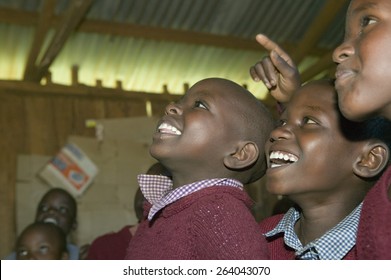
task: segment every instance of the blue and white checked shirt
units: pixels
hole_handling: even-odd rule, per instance
[[[243,184],[235,179],[223,178],[208,179],[189,184],[173,189],[172,186],[173,185],[172,181],[169,177],[161,175],[156,175],[140,174],[137,178],[141,190],[144,196],[152,205],[152,206],[148,214],[148,220],[152,220],[152,219],[156,213],[167,205],[172,203],[196,191],[209,187],[220,185],[240,188],[243,189]]]
[[[314,260],[340,260],[350,251],[355,244],[357,231],[362,205],[361,202],[352,212],[333,228],[327,232],[321,237],[309,243],[303,247],[294,230],[294,226],[300,217],[300,213],[295,208],[291,207],[275,228],[265,234],[266,237],[270,237],[279,233],[284,233],[284,241],[286,245],[294,249],[297,259]]]

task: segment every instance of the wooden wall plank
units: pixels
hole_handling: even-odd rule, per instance
[[[0,149],[2,153],[0,160],[0,220],[2,225],[0,229],[0,257],[3,258],[11,252],[16,238],[16,217],[15,213],[17,158],[18,154],[32,154],[53,155],[66,143],[68,136],[74,135],[95,137],[95,129],[86,127],[84,122],[88,119],[97,119],[119,117],[146,116],[144,99],[114,99],[108,96],[89,98],[82,96],[59,94],[54,95],[46,94],[24,94],[14,89],[10,90],[0,88],[0,134]]]
[[[59,96],[51,98],[51,100],[53,111],[54,130],[53,133],[56,138],[56,151],[60,150],[66,143],[68,136],[71,135],[76,134],[75,123],[76,123],[74,113],[74,98]]]
[[[116,100],[112,99],[113,100],[106,100],[105,105],[106,103],[106,118],[122,118],[130,116],[145,116],[146,114],[146,110],[145,101],[141,99],[120,100]]]
[[[46,155],[50,155],[57,147],[56,143],[55,128],[54,130],[53,110],[51,100],[50,98],[42,97],[37,97],[29,96],[24,98],[24,105],[26,129],[26,134],[25,136],[28,141],[27,153],[33,153]]]
[[[105,107],[105,103],[102,99],[92,98],[79,98],[74,100],[74,126],[75,130],[74,131],[76,135],[84,136],[89,137],[94,137],[95,133],[95,129],[89,128],[86,127],[86,120],[93,119],[101,119],[106,118]]]
[[[16,237],[15,234],[16,227],[15,220],[15,196],[16,170],[17,162],[16,164],[17,151],[23,150],[24,140],[22,133],[24,129],[23,118],[23,102],[19,97],[9,96],[0,93],[0,149],[1,153],[0,160],[0,220],[1,224],[0,231],[0,256],[3,258],[11,251],[14,245]]]

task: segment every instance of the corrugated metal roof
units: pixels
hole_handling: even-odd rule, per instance
[[[251,80],[248,73],[249,67],[264,55],[263,49],[235,49],[230,47],[229,39],[235,37],[253,41],[257,33],[265,33],[275,40],[294,49],[301,41],[306,33],[329,1],[322,0],[165,0],[94,0],[83,21],[105,21],[108,25],[116,23],[123,24],[123,28],[131,28],[135,25],[185,31],[198,32],[222,36],[227,36],[227,47],[198,44],[193,37],[194,43],[161,38],[154,39],[140,35],[136,37],[77,30],[68,39],[49,69],[52,74],[52,82],[69,85],[71,81],[71,66],[79,65],[79,82],[88,85],[95,85],[97,79],[102,80],[104,86],[115,87],[117,79],[122,81],[123,88],[127,90],[154,92],[162,92],[163,84],[167,85],[169,91],[175,93],[183,93],[184,83],[192,84],[203,78],[213,76],[225,77],[246,85],[259,97],[264,95],[265,89]],[[27,19],[16,21],[0,19],[0,37],[2,41],[0,48],[0,79],[22,80],[27,60],[36,30],[34,25],[26,25]],[[305,61],[309,64],[316,60],[316,52],[322,53],[335,47],[341,41],[346,4],[344,9],[337,11],[329,25],[321,35],[313,51]],[[45,1],[35,0],[0,0],[0,9],[10,8],[21,11],[39,14]],[[59,0],[56,5],[56,15],[62,15],[72,1],[68,0]],[[46,47],[53,34],[53,30],[46,39]],[[44,54],[44,47],[40,55]]]

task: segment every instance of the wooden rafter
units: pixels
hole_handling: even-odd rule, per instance
[[[168,94],[170,93],[161,94],[131,91],[115,88],[109,88],[88,86],[79,84],[70,86],[57,84],[51,84],[43,85],[28,81],[16,81],[0,80],[0,90],[4,92],[14,93],[18,95],[31,95],[35,96],[39,95],[46,96],[68,96],[94,98],[123,99],[135,99],[142,100],[161,101],[165,103],[178,100],[182,95],[182,93]]]
[[[332,0],[326,1],[325,5],[321,10],[320,14],[316,18],[308,30],[299,44],[296,48],[296,52],[291,55],[293,59],[297,65],[310,53],[312,48],[314,48],[318,41],[329,26],[332,21],[341,9],[345,7],[348,0]]]
[[[51,26],[49,23],[51,22],[51,18],[53,15],[54,7],[55,9],[56,0],[45,0],[43,6],[43,7],[38,20],[32,45],[29,54],[24,74],[24,80],[28,80],[32,78],[37,70],[36,66],[36,62],[39,54],[41,50],[46,36]]]
[[[32,72],[25,76],[25,80],[38,82],[44,77],[52,63],[66,42],[69,37],[72,33],[78,26],[84,17],[93,1],[91,0],[73,0],[70,4],[69,8],[56,28],[56,32],[44,55],[36,67],[35,71]]]
[[[335,66],[335,64],[332,59],[332,50],[321,57],[317,62],[312,65],[307,69],[301,73],[301,77],[303,82],[307,81],[313,78],[318,74]]]
[[[160,40],[199,45],[203,45],[244,50],[257,51],[261,50],[260,46],[256,43],[255,39],[245,39],[232,36],[226,36],[189,31],[179,30],[149,26],[145,26],[127,23],[111,22],[103,20],[84,20],[77,29],[81,32],[89,32],[103,34],[107,34],[126,37],[132,37],[156,40]],[[38,14],[34,12],[20,11],[11,9],[0,8],[0,21],[12,24],[26,25],[29,26],[36,24],[38,20]],[[313,47],[308,51],[313,55],[323,54],[326,50]],[[53,26],[57,25],[60,20],[59,16],[53,16],[50,24]],[[297,48],[291,44],[282,44],[282,47],[287,50]]]

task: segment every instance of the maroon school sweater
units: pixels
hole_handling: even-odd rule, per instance
[[[388,168],[376,184],[371,189],[365,197],[359,223],[357,239],[357,253],[359,259],[384,259],[391,260],[391,203],[388,197],[388,191],[391,185],[391,165]]]
[[[105,234],[98,237],[92,242],[88,252],[86,260],[123,260],[126,255],[126,250],[130,240],[131,240],[132,236],[130,229],[133,225],[127,225],[119,231]]]
[[[267,259],[266,248],[266,243],[250,210],[252,201],[245,191],[236,188],[225,186],[215,186],[202,189],[182,198],[167,206],[157,213],[151,221],[145,220],[141,223],[135,235],[131,240],[129,244],[126,259],[153,259],[157,260],[172,259],[190,260],[203,259]],[[152,205],[147,205],[146,215]]]

